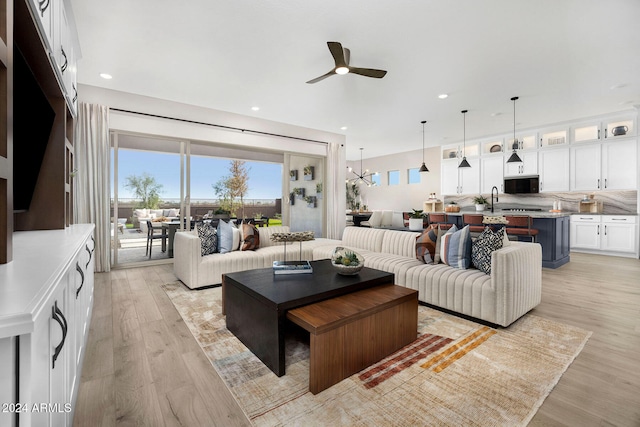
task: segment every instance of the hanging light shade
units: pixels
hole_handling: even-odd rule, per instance
[[[365,184],[369,187],[376,186],[376,184],[371,177],[378,175],[379,172],[369,173],[368,169],[362,170],[362,154],[363,148],[360,148],[361,157],[360,161],[361,167],[361,171],[358,175],[351,167],[347,167],[349,173],[354,173],[355,177],[346,179],[346,182],[351,185],[358,184]]]
[[[507,163],[513,163],[522,162],[521,158],[519,156],[516,151],[516,147],[518,146],[518,142],[516,138],[516,132],[515,128],[516,128],[515,106],[515,101],[520,98],[516,97],[512,97],[511,100],[513,101],[514,115],[514,136],[512,145],[513,149],[513,152],[507,161]]]
[[[422,122],[421,120],[422,126],[422,147],[423,161],[421,166],[420,167],[419,172],[429,172],[428,168],[426,166],[424,158],[425,142],[425,126],[426,122],[424,119]]]
[[[471,166],[467,160],[466,157],[466,114],[469,110],[462,110],[463,118],[463,158],[458,167],[461,168],[470,168]]]

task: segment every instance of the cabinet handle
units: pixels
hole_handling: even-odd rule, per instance
[[[55,321],[60,325],[63,334],[61,342],[55,348],[54,354],[52,357],[52,369],[55,369],[55,363],[64,345],[66,338],[68,326],[67,321],[63,314],[57,305],[57,299],[52,308],[52,316]]]
[[[627,219],[625,218],[611,218],[612,221],[627,221]]]
[[[601,131],[602,130],[598,129],[597,134],[597,139],[599,140],[601,137]]]
[[[89,255],[89,259],[86,264],[85,266],[85,270],[88,269],[88,265],[90,264],[92,256],[92,251],[89,249],[87,244],[86,243],[85,248]]]
[[[597,188],[600,189],[600,179],[598,179],[597,182]]]
[[[68,60],[65,52],[63,48],[61,46],[61,52],[63,56],[64,60],[64,62],[60,68],[61,68],[61,71],[63,75],[66,70],[68,65]]]
[[[606,190],[607,186],[607,180],[605,177],[604,182],[604,187]]]
[[[72,84],[72,87],[74,92],[74,96],[72,102],[75,104],[77,100],[78,94],[77,90],[74,84]]]
[[[79,288],[77,288],[76,293],[76,299],[77,299],[82,288],[84,284],[85,278],[84,273],[78,263],[77,261],[76,263],[76,270],[80,273],[81,277],[81,284]]]
[[[598,225],[597,228],[597,235],[600,235],[600,225]]]
[[[605,133],[604,138],[606,139],[608,136],[608,128],[605,128],[605,132],[603,133]]]
[[[607,233],[607,225],[604,225],[604,234],[606,237]]]
[[[42,18],[44,15],[44,13],[48,8],[50,4],[50,1],[48,0],[39,0],[39,7],[41,15]]]
[[[96,243],[94,238],[92,234],[91,239],[93,243],[92,254],[95,251]]]

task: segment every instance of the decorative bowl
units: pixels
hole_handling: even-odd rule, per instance
[[[343,247],[336,247],[331,258],[331,264],[338,274],[345,275],[353,275],[358,274],[360,270],[364,267],[364,259],[361,255],[354,251]]]

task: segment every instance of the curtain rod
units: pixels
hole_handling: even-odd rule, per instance
[[[210,126],[230,130],[245,132],[249,132],[255,134],[285,138],[328,145],[328,142],[304,138],[291,136],[272,133],[261,131],[246,129],[223,125],[208,123],[172,117],[133,111],[110,107],[110,110],[115,111],[146,116],[189,123]]]

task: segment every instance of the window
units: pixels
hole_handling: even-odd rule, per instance
[[[393,170],[395,171],[388,171],[388,185],[399,185],[399,171],[397,170]]]
[[[421,182],[419,168],[412,168],[408,169],[408,184],[417,184]]]
[[[381,185],[380,174],[377,173],[373,175],[372,176],[371,178],[373,185],[378,186],[380,186]]]

